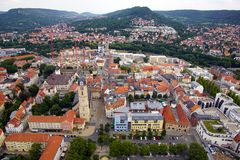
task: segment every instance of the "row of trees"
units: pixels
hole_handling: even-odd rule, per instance
[[[233,99],[234,103],[237,103],[235,104],[240,105],[240,96],[236,95],[236,93],[232,91],[230,91],[230,93],[229,91],[227,95]]]
[[[204,90],[212,96],[215,97],[217,93],[221,92],[220,91],[220,89],[215,83],[215,82],[208,80],[202,77],[199,77],[197,81],[199,83],[204,87]]]
[[[100,127],[98,133],[98,139],[97,141],[100,146],[107,145],[109,145],[110,141],[111,141],[111,139],[109,135],[109,134],[111,127],[109,123],[107,123],[106,125],[105,123],[105,127],[103,124],[100,124]]]
[[[51,116],[52,115],[56,115],[58,116],[64,114],[62,111],[63,108],[72,108],[72,103],[74,99],[75,93],[73,92],[69,92],[64,95],[63,99],[60,99],[59,94],[56,94],[51,98],[47,96],[45,98],[44,96],[43,103],[34,105],[32,108],[32,114],[35,115],[48,115],[50,111]]]
[[[13,59],[7,59],[9,60],[5,60],[0,63],[0,67],[3,67],[7,69],[7,73],[10,74],[16,73],[18,69],[16,65],[14,64],[15,60]]]
[[[207,155],[203,147],[196,143],[192,143],[189,147],[185,144],[178,144],[174,145],[160,144],[161,145],[155,144],[144,144],[140,145],[134,144],[130,141],[125,141],[121,142],[121,141],[116,140],[111,142],[110,147],[110,156],[115,157],[119,157],[135,155],[147,156],[151,154],[154,155],[165,155],[169,153],[175,155],[189,155],[190,159],[193,160],[208,160]]]
[[[45,64],[41,64],[39,68],[39,73],[41,76],[42,74],[44,78],[46,78],[54,72],[56,67],[52,65],[48,65],[44,63]]]
[[[81,138],[74,138],[70,143],[70,148],[66,159],[69,160],[90,160],[90,159],[95,151],[96,149],[96,143],[89,139],[87,140],[85,140]]]

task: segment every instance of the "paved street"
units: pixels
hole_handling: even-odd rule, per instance
[[[99,128],[100,126],[100,124],[104,124],[109,123],[112,121],[108,119],[107,119],[105,115],[105,113],[104,104],[102,99],[93,99],[92,102],[92,114],[91,112],[93,121],[94,122],[96,127]]]

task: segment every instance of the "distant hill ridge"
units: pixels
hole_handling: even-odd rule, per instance
[[[68,11],[55,10],[51,9],[31,8],[21,8],[11,9],[6,12],[0,12],[0,32],[15,31],[28,31],[38,27],[56,24],[61,22],[70,23],[77,27],[78,31],[83,31],[87,28],[92,27],[100,28],[103,27],[107,27],[109,31],[111,31],[125,28],[129,26],[132,18],[139,17],[146,19],[154,19],[156,23],[163,24],[171,26],[180,32],[183,31],[184,26],[181,24],[194,24],[215,23],[219,23],[240,24],[240,11],[225,10],[213,11],[184,10],[166,11],[153,11],[146,7],[134,7],[101,15],[95,14],[88,12],[80,13]]]
[[[175,10],[171,11],[154,11],[160,15],[162,15],[173,19],[181,22],[185,24],[203,24],[208,23],[212,24],[217,23],[239,24],[240,24],[240,10],[208,10],[204,11],[196,10]]]

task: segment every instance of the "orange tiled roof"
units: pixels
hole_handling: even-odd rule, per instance
[[[74,123],[83,124],[84,124],[85,120],[82,118],[74,118]]]
[[[124,105],[125,103],[125,99],[124,98],[121,98],[117,99],[117,101],[115,103],[111,104],[106,104],[106,109],[110,110],[111,109],[115,109]]]
[[[240,133],[238,133],[234,138],[235,143],[236,142],[240,142]]]
[[[177,124],[177,122],[172,111],[171,107],[170,106],[166,106],[164,109],[163,113],[164,119],[166,123]]]
[[[172,80],[171,83],[173,87],[174,88],[178,86],[178,81],[176,80]]]
[[[32,142],[36,143],[47,142],[49,140],[49,136],[48,134],[38,133],[13,133],[6,137],[5,141],[8,142]]]
[[[116,94],[120,94],[127,93],[129,88],[127,87],[129,86],[119,86],[121,87],[117,87],[115,91]]]
[[[25,113],[25,108],[22,106],[20,106],[16,113],[14,117],[18,119],[19,120],[24,117]]]
[[[54,136],[50,137],[47,145],[42,154],[40,158],[40,160],[53,160],[55,157],[58,150],[61,146],[62,140],[63,142],[63,137],[61,136]]]
[[[236,79],[232,76],[225,76],[224,79],[226,81],[228,81],[235,84],[238,84],[240,81]]]
[[[4,93],[0,91],[0,102],[5,102],[5,97]]]
[[[179,120],[179,123],[183,126],[190,126],[190,123],[187,117],[185,112],[183,110],[180,104],[179,103],[176,107],[177,112]]]
[[[15,117],[13,118],[7,123],[13,125],[14,127],[18,127],[21,123],[21,121]]]
[[[75,111],[71,110],[68,111],[64,114],[66,115],[60,116],[29,116],[28,121],[29,122],[36,122],[51,123],[62,123],[64,121],[73,122],[73,121],[75,117],[75,113],[76,115]]]
[[[30,68],[29,70],[28,68],[27,77],[31,79],[32,78],[37,75],[37,73],[35,69]]]
[[[0,71],[6,71],[6,68],[0,67]]]
[[[70,86],[69,92],[70,91],[71,92],[75,92],[77,90],[78,86],[78,84],[74,83]]]
[[[202,108],[198,105],[194,105],[190,110],[192,112],[196,111],[197,109]]]
[[[31,56],[36,57],[38,57],[34,54],[29,54],[20,56],[8,57],[3,57],[4,60],[9,59],[14,59],[19,60],[29,57],[33,57]]]

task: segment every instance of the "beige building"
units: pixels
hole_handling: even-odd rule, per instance
[[[77,130],[86,128],[85,127],[85,120],[82,118],[76,118],[76,114],[75,111],[71,110],[69,110],[62,116],[29,116],[28,121],[29,129],[32,131],[37,131],[50,130],[57,131],[55,130],[62,131],[71,132],[75,129]]]
[[[163,118],[161,114],[159,113],[132,113],[130,117],[131,117],[131,130],[132,132],[141,131],[158,131],[156,132],[162,131],[163,127]]]
[[[86,122],[89,122],[90,120],[90,108],[89,101],[88,92],[88,88],[86,84],[85,78],[81,78],[79,81],[78,92],[79,100],[78,104],[79,110],[79,114],[81,118],[85,119]]]
[[[13,152],[17,151],[22,152],[28,152],[31,148],[34,143],[38,143],[42,145],[41,147],[43,148],[43,152],[41,155],[40,160],[59,160],[61,156],[63,149],[65,145],[64,138],[63,136],[50,136],[47,134],[39,133],[13,133],[6,137],[5,144],[6,146],[8,151]]]

